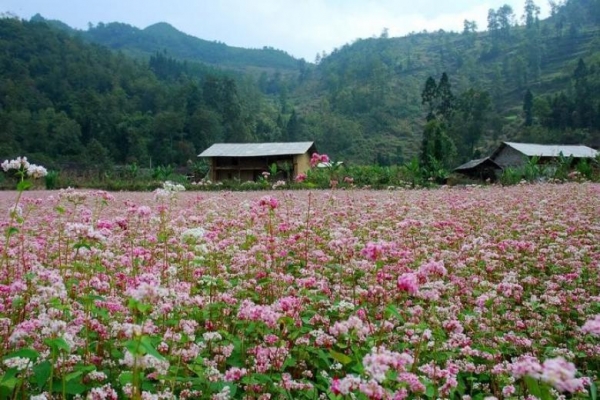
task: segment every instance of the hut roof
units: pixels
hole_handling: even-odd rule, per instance
[[[314,147],[314,142],[274,142],[270,143],[220,143],[214,144],[199,155],[199,157],[250,157],[271,156],[304,154]]]
[[[509,142],[503,142],[501,146],[494,152],[490,158],[494,158],[505,146],[509,146],[527,156],[530,157],[536,156],[541,157],[557,157],[562,153],[563,157],[586,158],[592,158],[598,155],[597,151],[589,147],[582,145],[555,145],[533,144]]]
[[[500,168],[500,166],[499,166],[492,160],[488,157],[484,157],[486,158],[476,159],[472,160],[454,169],[456,171],[463,171],[475,168],[483,164],[489,164],[495,168],[501,169]]]

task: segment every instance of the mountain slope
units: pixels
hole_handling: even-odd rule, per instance
[[[95,43],[101,44],[115,50],[121,50],[135,55],[148,57],[158,51],[166,50],[169,55],[178,59],[205,63],[222,67],[242,69],[251,67],[265,69],[295,70],[299,61],[282,51],[271,48],[255,49],[247,49],[229,46],[223,43],[207,41],[183,33],[166,23],[158,23],[141,30],[128,24],[116,23],[100,24],[82,33],[84,38]]]
[[[84,31],[75,30],[60,21],[46,19],[38,13],[30,21],[35,22],[45,22],[52,26],[72,34],[78,34],[84,39],[94,43],[100,44],[112,49],[121,51],[136,57],[148,58],[156,53],[166,51],[172,58],[203,63],[221,67],[243,70],[257,68],[263,70],[297,70],[299,61],[285,52],[266,46],[261,49],[249,49],[230,46],[220,42],[208,41],[183,33],[167,23],[160,22],[141,29],[120,22],[100,23]]]
[[[445,71],[449,76],[457,110],[452,120],[459,119],[459,106],[467,100],[467,94],[488,93],[492,107],[481,116],[481,133],[474,146],[459,148],[458,159],[466,159],[488,151],[504,138],[544,141],[581,141],[592,144],[597,142],[600,120],[590,116],[586,125],[574,121],[557,126],[549,122],[549,114],[555,113],[554,96],[564,92],[570,99],[566,109],[571,113],[577,112],[574,97],[574,74],[580,58],[590,67],[586,85],[596,87],[595,71],[600,67],[600,31],[596,7],[600,1],[569,0],[551,17],[528,26],[510,25],[502,29],[480,32],[449,33],[443,31],[413,34],[400,38],[377,38],[363,39],[344,46],[321,60],[312,78],[301,85],[291,96],[291,100],[312,120],[325,121],[332,118],[352,124],[336,130],[341,123],[334,123],[328,132],[321,132],[326,148],[353,158],[372,160],[383,159],[396,161],[400,152],[403,160],[419,154],[426,112],[421,96],[428,76],[438,80]],[[535,106],[532,126],[524,126],[523,98],[529,90],[533,93]],[[461,130],[471,121],[448,121],[447,125],[454,125],[455,131],[447,127],[455,142],[463,141]],[[591,94],[586,98],[592,109],[600,108],[600,96]],[[574,136],[565,129],[580,130]],[[318,119],[310,115],[315,112],[319,113]]]

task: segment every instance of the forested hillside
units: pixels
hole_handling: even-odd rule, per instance
[[[402,38],[388,38],[385,30],[379,38],[363,39],[347,45],[320,60],[314,80],[307,83],[297,91],[295,100],[314,121],[330,125],[327,148],[356,158],[382,162],[395,162],[420,153],[422,145],[421,140],[428,114],[439,105],[441,98],[430,99],[439,88],[425,85],[430,77],[439,85],[444,72],[449,79],[440,90],[447,91],[449,111],[443,121],[443,131],[455,143],[456,153],[449,162],[456,163],[488,150],[501,139],[598,144],[598,132],[600,128],[600,1],[572,0],[554,7],[551,18],[540,21],[535,3],[528,1],[524,10],[512,10],[508,5],[489,12],[486,31],[477,33],[474,22],[466,21],[463,33],[436,32],[412,34]],[[319,117],[312,115],[317,110]]]
[[[315,64],[295,59],[278,49],[244,50],[190,37],[163,23],[142,30],[120,23],[101,24],[86,31],[75,31],[57,21],[46,21],[38,16],[28,22],[12,18],[0,19],[0,157],[26,154],[45,164],[72,162],[90,165],[136,163],[140,165],[185,165],[209,145],[216,141],[315,140],[320,151],[347,162],[389,164],[407,162],[417,155],[425,167],[446,168],[487,152],[503,139],[543,142],[600,144],[600,0],[570,0],[553,6],[551,17],[540,21],[537,5],[528,0],[523,11],[505,6],[489,11],[487,27],[477,27],[473,21],[464,21],[464,32],[414,33],[402,38],[390,38],[384,30],[379,38],[360,39],[316,60]]]
[[[144,62],[137,61],[97,45],[91,45],[42,23],[21,21],[14,19],[0,19],[0,156],[5,157],[22,154],[50,166],[66,162],[94,165],[134,163],[141,165],[184,165],[190,160],[195,161],[199,152],[215,141],[271,140],[283,128],[276,125],[279,112],[266,101],[255,83],[242,77],[178,62],[159,53]]]

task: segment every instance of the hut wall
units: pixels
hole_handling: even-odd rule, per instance
[[[494,159],[493,161],[497,164],[503,168],[510,167],[517,167],[522,165],[526,163],[527,157],[522,153],[516,150],[509,146],[504,146],[502,149]]]
[[[307,172],[310,168],[310,155],[307,153],[305,153],[300,155],[296,155],[294,158],[294,178],[298,175],[302,173],[307,173]]]

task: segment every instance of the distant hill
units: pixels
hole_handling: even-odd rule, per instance
[[[144,29],[139,29],[130,25],[118,22],[100,23],[84,31],[75,31],[60,21],[46,20],[38,14],[31,20],[35,22],[45,21],[51,25],[72,33],[76,33],[84,39],[133,56],[148,58],[157,52],[166,51],[169,56],[177,59],[203,63],[224,68],[231,68],[241,70],[250,70],[255,69],[272,71],[279,70],[297,70],[299,61],[284,51],[268,47],[260,49],[249,49],[229,46],[223,43],[200,39],[182,32],[167,23],[162,22],[151,25]]]

